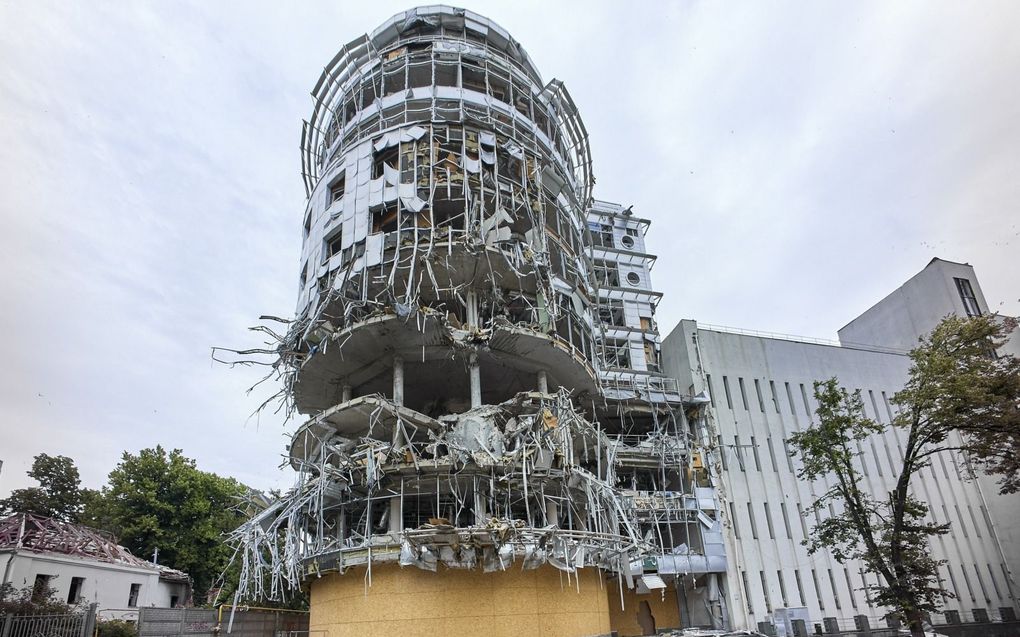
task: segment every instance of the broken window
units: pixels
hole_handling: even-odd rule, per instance
[[[644,342],[644,349],[646,368],[650,371],[658,372],[661,371],[659,367],[658,356],[654,343],[648,342]]]
[[[523,167],[523,161],[524,157],[523,152],[519,147],[511,143],[501,143],[500,151],[497,155],[498,172],[500,177],[508,179],[515,183],[519,184],[523,183],[524,174]]]
[[[620,275],[617,263],[604,260],[594,260],[593,267],[596,283],[601,287],[620,287]]]
[[[589,228],[591,231],[593,242],[596,247],[607,247],[611,248],[615,246],[613,236],[612,227],[608,225],[597,223],[590,223]]]
[[[376,209],[372,213],[372,234],[393,232],[398,229],[398,206],[396,202],[392,202]]]
[[[127,605],[130,609],[138,606],[138,600],[141,588],[141,584],[136,583],[132,583],[130,586],[129,597]]]
[[[608,367],[627,368],[631,368],[629,342],[625,340],[611,339],[607,339],[604,345],[606,363]]]
[[[465,218],[463,203],[455,201],[436,198],[432,203],[431,214],[432,225],[437,228],[448,228],[458,230],[464,229],[464,216]]]
[[[641,283],[641,279],[640,275],[636,272],[631,271],[627,275],[627,280],[630,285],[635,286],[639,285]]]
[[[605,325],[612,326],[626,326],[624,304],[622,300],[614,299],[606,299],[600,301],[598,312],[601,320]]]
[[[632,249],[635,244],[633,237],[626,234],[621,237],[620,241],[623,246],[628,249]]]
[[[417,148],[417,143],[413,141],[399,144],[400,159],[399,157],[400,173],[400,183],[413,183],[415,178],[415,159]]]
[[[345,185],[346,181],[344,172],[343,172],[329,185],[329,204],[333,204],[341,199],[345,193]]]
[[[324,261],[341,252],[342,248],[342,228],[338,227],[335,232],[325,239]]]
[[[397,146],[391,146],[382,150],[375,152],[373,157],[372,178],[376,179],[384,176],[386,167],[396,171],[399,164],[399,150]]]
[[[533,324],[537,322],[537,309],[535,305],[535,299],[526,297],[523,295],[515,295],[506,303],[506,315],[511,322],[518,324]]]
[[[51,591],[51,581],[54,576],[46,574],[37,574],[34,581],[32,595],[32,600],[43,600],[48,598]]]
[[[480,66],[465,62],[462,66],[462,86],[463,88],[483,93],[487,93],[485,77],[485,72]]]
[[[434,70],[434,86],[458,87],[458,78],[459,64],[456,62],[449,62],[436,60]]]

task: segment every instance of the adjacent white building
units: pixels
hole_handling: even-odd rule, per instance
[[[16,514],[0,520],[0,584],[11,584],[14,588],[53,589],[53,597],[71,604],[96,604],[101,617],[135,619],[140,607],[177,607],[190,603],[191,585],[189,576],[185,573],[140,559],[99,532],[85,527],[29,514]]]
[[[861,389],[867,416],[888,424],[897,408],[889,401],[908,376],[908,350],[946,314],[972,315],[989,311],[972,266],[936,259],[898,289],[839,331],[840,343],[825,343],[704,326],[692,320],[681,321],[663,343],[663,366],[691,394],[706,390],[711,397],[711,417],[722,469],[718,489],[723,509],[728,562],[726,595],[734,627],[756,627],[759,622],[770,621],[778,609],[806,607],[811,618],[843,620],[865,615],[875,627],[884,613],[863,590],[868,578],[859,563],[839,564],[826,552],[809,555],[801,543],[816,518],[805,512],[827,485],[797,480],[797,461],[789,456],[786,439],[809,424],[814,413],[813,382],[836,376],[844,387]],[[1015,575],[1020,551],[1020,496],[998,496],[991,479],[965,480],[969,461],[959,453],[942,453],[913,485],[916,497],[928,503],[935,522],[952,524],[950,534],[932,540],[932,554],[948,563],[940,570],[944,585],[957,596],[946,601],[944,620],[1014,617],[1018,609]],[[905,433],[891,429],[860,444],[859,469],[872,492],[879,496],[892,488],[902,456]]]

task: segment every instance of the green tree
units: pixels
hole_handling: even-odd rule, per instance
[[[869,587],[878,602],[888,607],[908,625],[913,635],[922,636],[925,614],[937,611],[942,597],[950,595],[940,586],[937,570],[939,563],[931,557],[929,538],[948,532],[949,525],[928,522],[928,506],[910,493],[911,477],[929,464],[934,454],[961,450],[1000,477],[1003,492],[1017,487],[1017,467],[1015,455],[1009,462],[1010,447],[1016,454],[1020,430],[1020,364],[1013,356],[996,357],[994,353],[1014,325],[988,316],[965,318],[948,316],[909,354],[912,362],[906,386],[891,399],[900,409],[892,424],[906,431],[907,438],[902,465],[894,487],[882,500],[861,489],[865,481],[855,465],[856,445],[870,435],[882,432],[886,426],[866,418],[859,391],[850,393],[840,387],[836,378],[815,384],[817,422],[788,440],[803,463],[798,476],[811,481],[831,475],[833,486],[816,500],[810,510],[826,511],[830,504],[837,505],[836,513],[813,527],[805,543],[811,553],[828,548],[837,560],[859,559],[881,582]]]
[[[61,601],[55,597],[56,590],[47,584],[39,587],[32,585],[19,589],[14,587],[13,583],[7,582],[0,586],[0,618],[8,614],[15,615],[64,614],[81,609]]]
[[[81,489],[79,472],[72,459],[65,456],[52,456],[42,453],[35,456],[31,468],[26,474],[38,482],[40,486],[13,490],[8,498],[0,500],[0,513],[31,513],[70,522],[77,522],[81,512],[84,498],[89,497],[88,490]]]
[[[243,517],[235,508],[247,489],[235,480],[199,470],[193,460],[184,456],[181,450],[167,451],[159,446],[134,454],[125,452],[120,463],[109,475],[108,484],[99,495],[89,501],[83,518],[89,525],[116,533],[122,544],[138,556],[148,558],[158,549],[159,563],[190,573],[194,583],[195,601],[201,602],[210,586],[229,561],[231,550],[224,543],[224,534],[240,525]]]

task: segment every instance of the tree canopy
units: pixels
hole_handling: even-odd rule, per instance
[[[896,422],[898,426],[917,429],[917,444],[924,448],[922,458],[953,448],[960,450],[984,472],[999,477],[1000,493],[1014,493],[1020,490],[1020,358],[995,354],[1018,324],[1016,320],[989,315],[972,317],[947,316],[911,353],[912,365],[907,385],[893,399],[904,411]]]
[[[31,513],[69,522],[77,522],[83,506],[83,501],[87,496],[87,490],[81,490],[79,472],[72,459],[61,455],[56,456],[40,453],[34,457],[33,463],[27,474],[38,482],[40,486],[13,490],[8,498],[0,500],[0,514],[13,513]]]
[[[86,507],[83,518],[89,525],[113,532],[124,546],[136,555],[148,558],[157,550],[159,563],[188,572],[193,578],[196,601],[200,601],[229,561],[231,549],[224,544],[224,534],[240,525],[243,515],[236,509],[248,490],[235,480],[199,470],[193,460],[188,458],[178,449],[169,452],[159,446],[132,454],[125,451],[119,464],[109,475],[107,486]]]
[[[1017,491],[1020,462],[1020,360],[995,354],[1017,323],[994,316],[946,317],[910,352],[911,366],[907,384],[891,398],[898,412],[890,424],[907,432],[903,462],[894,487],[881,498],[863,490],[856,447],[862,439],[885,430],[885,425],[866,418],[859,390],[849,392],[834,378],[815,384],[817,422],[788,439],[803,464],[798,476],[811,481],[830,476],[833,485],[814,502],[811,511],[822,512],[832,506],[834,513],[814,526],[806,543],[811,552],[827,548],[837,561],[859,560],[881,580],[869,588],[879,602],[908,623],[913,635],[923,635],[922,623],[927,614],[938,611],[941,600],[953,595],[938,582],[938,562],[931,557],[928,538],[949,532],[950,523],[938,524],[929,516],[928,506],[911,492],[911,479],[938,454],[960,453],[987,472],[999,476],[1001,492]]]
[[[891,425],[907,432],[901,467],[892,490],[878,498],[863,489],[857,445],[868,436],[883,432],[886,426],[865,416],[859,390],[850,393],[834,378],[815,384],[817,422],[788,439],[802,463],[798,476],[811,481],[831,476],[833,485],[814,502],[810,510],[824,513],[832,504],[834,513],[815,525],[805,542],[811,553],[827,548],[839,562],[856,558],[881,580],[869,588],[879,602],[908,623],[913,635],[923,635],[922,623],[926,614],[937,611],[943,599],[952,595],[943,589],[937,573],[940,562],[931,557],[928,538],[949,532],[950,524],[936,524],[927,505],[912,494],[911,479],[939,453],[963,452],[983,469],[999,476],[1001,492],[1017,491],[1020,456],[1020,364],[1015,357],[994,354],[1015,324],[992,316],[962,317],[948,316],[912,350],[909,377],[903,389],[891,398],[898,411]]]

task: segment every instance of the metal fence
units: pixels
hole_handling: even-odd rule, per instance
[[[61,614],[15,615],[10,614],[0,617],[0,637],[91,637],[95,628],[96,605],[92,604],[87,610],[74,613]]]
[[[170,609],[146,608],[140,609],[138,620],[138,637],[222,637],[228,634],[234,637],[312,637],[308,632],[309,624],[308,613],[304,611],[243,607],[233,608],[227,604],[217,610],[209,609],[182,608]]]

